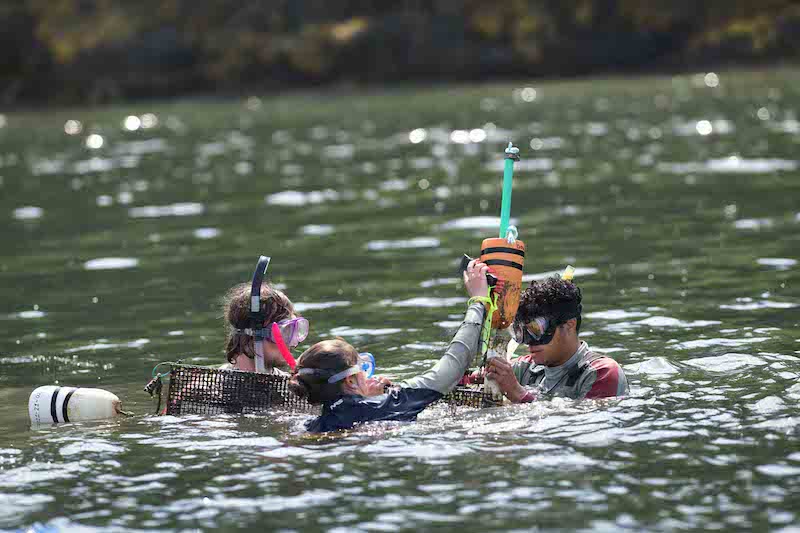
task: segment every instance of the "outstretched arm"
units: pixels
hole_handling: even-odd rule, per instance
[[[451,341],[442,358],[430,369],[421,375],[401,383],[401,387],[408,388],[422,388],[434,390],[444,394],[450,392],[460,380],[478,350],[485,311],[484,303],[473,303],[468,307],[464,320]],[[463,275],[464,282],[468,293],[471,297],[484,296],[488,295],[488,284],[485,276],[489,270],[487,266],[479,261],[471,260]]]
[[[477,352],[485,310],[482,303],[473,303],[468,309],[463,322],[453,338],[443,356],[433,367],[422,374],[401,383],[401,387],[408,388],[422,388],[435,390],[445,395],[452,390],[461,378]]]

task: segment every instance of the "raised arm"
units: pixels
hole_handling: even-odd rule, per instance
[[[420,375],[401,383],[400,386],[406,388],[422,388],[434,390],[442,394],[446,394],[454,388],[465,372],[478,350],[485,311],[484,304],[475,302],[471,304],[468,308],[463,321],[442,357],[432,368]],[[465,286],[469,295],[473,297],[485,296],[489,293],[486,277],[489,268],[483,263],[473,260],[469,264],[463,275]]]

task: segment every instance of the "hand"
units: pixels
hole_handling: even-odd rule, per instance
[[[486,275],[489,271],[489,267],[478,260],[471,260],[463,274],[463,279],[467,292],[470,297],[481,296],[487,296],[489,287],[487,282]]]
[[[469,379],[471,383],[480,384],[484,382],[485,369],[477,369],[469,375]]]
[[[475,384],[479,384],[484,382],[483,369],[479,369],[469,374],[464,374],[458,383],[459,386],[463,386]]]
[[[510,362],[504,358],[500,357],[494,357],[488,360],[486,371],[486,378],[495,381],[505,396],[513,402],[517,403],[528,392],[519,383],[513,372],[512,366]]]
[[[384,394],[386,386],[391,386],[392,382],[387,378],[381,376],[377,376],[372,378],[368,378],[366,381],[366,392],[365,396],[376,396]]]

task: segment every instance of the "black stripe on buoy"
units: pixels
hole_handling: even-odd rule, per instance
[[[524,267],[520,264],[512,261],[497,259],[491,259],[486,261],[485,260],[485,264],[489,266],[497,265],[498,266],[504,266],[511,267],[522,271]]]
[[[517,255],[524,257],[526,251],[514,248],[498,247],[492,247],[485,249],[481,250],[481,255],[492,253],[505,253]]]
[[[57,398],[61,387],[57,387],[52,394],[51,401],[51,415],[54,423],[58,423],[56,407]]]
[[[62,415],[64,423],[69,423],[68,414],[68,404],[72,395],[77,389],[77,387],[68,393],[65,398],[62,405]]]

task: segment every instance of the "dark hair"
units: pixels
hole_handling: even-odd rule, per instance
[[[251,283],[243,283],[233,287],[228,291],[223,300],[224,313],[227,329],[225,350],[227,359],[232,365],[239,354],[244,354],[251,358],[255,358],[254,337],[237,332],[233,329],[243,329],[253,327],[250,320]],[[261,284],[260,296],[261,300],[260,313],[263,320],[259,326],[267,326],[274,322],[289,319],[294,312],[293,304],[283,292],[265,282]]]
[[[576,332],[580,331],[582,306],[582,295],[580,289],[571,281],[564,280],[559,277],[554,276],[541,281],[532,281],[529,287],[523,291],[520,297],[519,307],[514,320],[524,324],[530,322],[534,317],[543,316],[553,319],[559,324],[566,322],[570,318],[577,318]]]
[[[344,380],[333,383],[327,383],[330,377],[351,367],[358,363],[358,353],[353,346],[340,338],[318,342],[303,353],[297,360],[297,366],[293,375],[288,384],[289,390],[300,398],[306,398],[309,403],[313,405],[332,401],[342,395]],[[312,369],[316,372],[299,372],[303,369]]]

